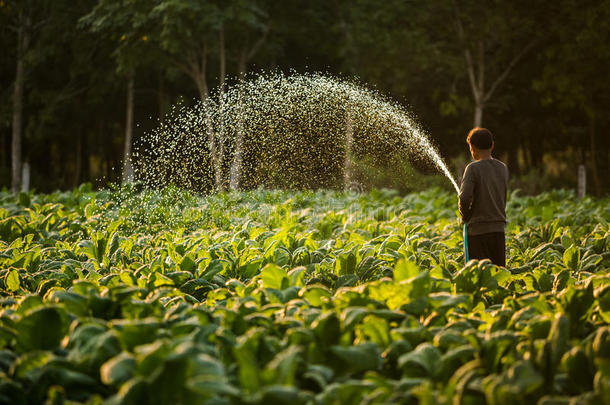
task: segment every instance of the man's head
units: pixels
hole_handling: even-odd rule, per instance
[[[469,144],[471,153],[474,159],[477,160],[491,157],[491,152],[494,146],[493,136],[491,132],[487,129],[478,127],[474,127],[468,134],[467,139],[467,143]]]

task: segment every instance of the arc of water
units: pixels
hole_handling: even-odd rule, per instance
[[[432,162],[449,180],[458,194],[459,194],[459,188],[457,184],[443,160],[437,151],[422,131],[414,123],[410,122],[404,118],[404,113],[401,114],[400,111],[395,111],[395,108],[392,108],[391,116],[392,114],[394,119],[401,123],[405,128],[406,132],[410,133],[416,144],[424,151],[425,151]],[[409,144],[408,139],[404,139],[406,143]]]
[[[173,126],[163,127],[153,134],[153,145],[158,145],[157,163],[152,163],[149,169],[153,174],[158,173],[159,183],[172,176],[195,176],[188,172],[162,170],[165,163],[173,165],[182,154],[195,162],[204,154],[209,154],[210,165],[204,169],[213,176],[199,175],[202,183],[210,176],[217,192],[227,185],[234,191],[242,186],[245,165],[250,163],[250,155],[266,159],[261,167],[254,166],[264,176],[274,165],[283,170],[291,165],[285,154],[304,152],[294,163],[299,164],[313,158],[312,164],[321,166],[320,183],[329,179],[318,159],[335,153],[335,159],[327,169],[336,174],[343,168],[342,178],[336,179],[347,188],[354,181],[356,168],[353,158],[354,154],[368,154],[367,150],[362,148],[361,141],[369,145],[377,144],[383,147],[403,148],[402,152],[416,152],[430,160],[451,182],[457,192],[458,186],[442,159],[424,132],[419,128],[406,110],[400,105],[388,100],[374,91],[361,87],[354,83],[342,81],[316,74],[286,76],[280,74],[258,77],[252,82],[240,81],[226,92],[221,91],[219,103],[206,99],[196,108],[179,117]],[[308,143],[300,136],[313,137],[317,136],[326,137],[319,143],[324,146],[328,136],[336,139],[332,150],[296,150]],[[205,141],[189,148],[181,139],[190,134]],[[256,178],[252,184],[261,184],[262,178]],[[183,184],[193,184],[189,181],[178,181]],[[222,168],[229,164],[228,173]],[[317,175],[313,170],[305,173]],[[290,174],[298,175],[298,169]]]

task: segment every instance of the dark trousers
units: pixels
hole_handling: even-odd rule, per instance
[[[493,233],[489,233],[478,235],[468,235],[468,245],[469,259],[477,259],[481,260],[486,258],[491,260],[491,262],[499,266],[505,267],[505,234],[502,232],[495,232]]]

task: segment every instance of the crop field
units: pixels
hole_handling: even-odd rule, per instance
[[[0,403],[21,404],[243,404],[591,404],[610,403],[610,200],[576,199],[571,192],[557,191],[532,197],[510,196],[507,208],[507,269],[476,261],[464,265],[456,196],[436,189],[403,197],[389,190],[374,190],[368,193],[257,191],[204,196],[172,188],[161,191],[138,191],[127,188],[96,191],[84,186],[74,191],[44,195],[0,193]]]

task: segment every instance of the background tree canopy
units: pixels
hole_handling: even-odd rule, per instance
[[[54,1],[0,0],[0,166],[0,186],[19,188],[22,163],[28,162],[31,169],[31,186],[40,191],[70,188],[87,181],[99,186],[122,179],[124,157],[131,155],[131,144],[158,125],[174,103],[192,104],[223,92],[227,86],[259,71],[320,72],[358,80],[409,107],[457,174],[468,160],[464,139],[469,128],[479,124],[492,130],[497,138],[496,155],[508,163],[515,186],[533,192],[549,187],[572,187],[576,180],[576,166],[585,163],[592,192],[605,195],[610,188],[610,115],[610,79],[606,71],[610,63],[610,0],[560,0],[550,3],[519,0],[465,1],[341,0],[282,1],[260,0],[116,0]],[[402,186],[379,177],[377,185]]]

